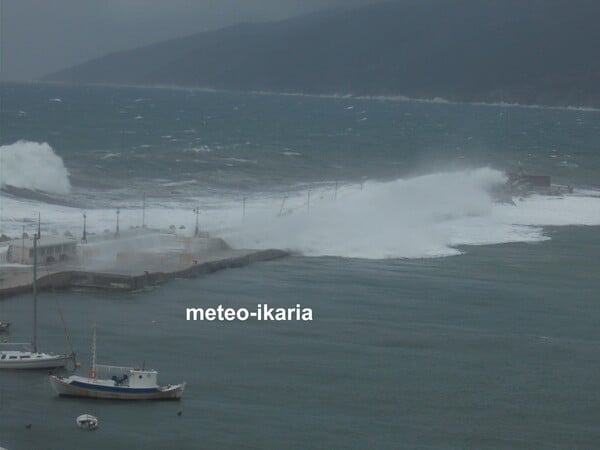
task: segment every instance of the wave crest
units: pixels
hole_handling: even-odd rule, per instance
[[[240,234],[232,233],[230,237],[235,244],[243,246],[287,248],[309,256],[333,256],[371,258],[412,258],[448,256],[460,253],[454,246],[465,244],[539,239],[540,230],[524,229],[520,233],[510,224],[491,224],[495,204],[490,190],[506,181],[503,172],[487,168],[454,172],[443,172],[387,182],[367,182],[361,190],[354,189],[342,189],[336,197],[314,195],[308,210],[307,199],[295,198],[286,203],[287,213],[273,219],[273,212],[248,217]]]
[[[12,144],[0,146],[0,186],[3,188],[7,186],[56,194],[68,194],[70,190],[69,172],[65,167],[62,159],[57,155],[49,144],[29,141],[20,140]]]

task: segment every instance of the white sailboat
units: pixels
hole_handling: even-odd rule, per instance
[[[74,355],[47,353],[38,351],[37,338],[37,290],[36,286],[37,276],[37,241],[39,238],[39,232],[33,236],[33,256],[34,260],[33,269],[33,336],[32,343],[18,343],[0,344],[4,347],[9,346],[15,347],[19,346],[23,349],[17,350],[0,350],[0,369],[44,369],[62,367],[66,365],[69,360],[74,359]]]

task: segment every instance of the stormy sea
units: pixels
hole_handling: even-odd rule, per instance
[[[85,212],[89,234],[112,234],[118,218],[123,229],[144,225],[189,236],[194,232],[197,207],[200,228],[238,248],[285,249],[291,256],[192,279],[178,280],[131,294],[75,290],[39,294],[39,339],[42,349],[74,347],[84,371],[90,358],[91,328],[96,323],[98,360],[105,364],[156,367],[161,383],[188,383],[181,402],[116,402],[58,398],[44,373],[0,371],[0,445],[9,449],[196,448],[470,448],[475,449],[594,448],[600,440],[600,113],[597,109],[451,103],[446,101],[243,93],[190,89],[4,83],[0,85],[0,233],[12,238],[36,232],[39,213],[42,233],[81,237]],[[186,307],[255,308],[259,305],[312,308],[313,321],[186,322]],[[31,332],[31,294],[0,299],[0,321],[11,321],[10,342],[28,342]],[[551,195],[529,192],[499,199],[494,193],[507,183],[508,171],[550,175],[557,190]],[[97,415],[101,426],[93,433],[81,433],[73,422],[83,412]],[[9,262],[0,262],[0,276],[7,277]]]

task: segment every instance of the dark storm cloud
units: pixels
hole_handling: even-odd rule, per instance
[[[244,21],[263,21],[276,20],[307,13],[320,9],[374,3],[381,0],[108,0],[98,1],[76,0],[0,0],[0,45],[0,80],[28,80],[114,51],[134,48],[157,41],[217,28]]]

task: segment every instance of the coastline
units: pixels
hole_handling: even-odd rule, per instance
[[[534,109],[587,112],[600,112],[600,105],[596,106],[565,104],[534,104],[517,102],[507,99],[490,102],[473,100],[462,100],[450,99],[440,96],[434,96],[426,98],[407,96],[400,93],[377,94],[329,93],[308,93],[292,91],[244,90],[215,88],[207,86],[196,86],[161,84],[142,84],[120,83],[86,82],[54,81],[45,80],[0,80],[0,84],[12,84],[72,86],[107,87],[118,88],[151,89],[213,93],[229,93],[272,96],[280,96],[358,100],[369,100],[447,105],[462,105],[490,107]]]

